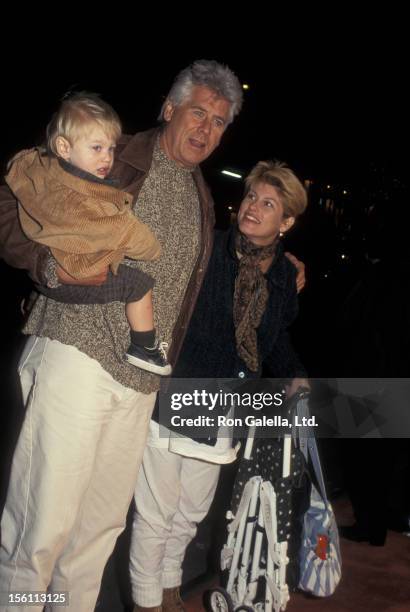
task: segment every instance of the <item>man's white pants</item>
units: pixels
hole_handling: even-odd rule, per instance
[[[181,456],[160,448],[147,446],[144,452],[143,463],[139,472],[135,494],[136,512],[134,516],[131,545],[130,570],[133,598],[135,602],[141,606],[157,606],[162,603],[162,588],[171,588],[181,585],[182,571],[181,566],[188,545],[195,535],[198,523],[206,516],[214,496],[220,470],[219,465]]]
[[[60,611],[93,612],[105,564],[125,523],[126,515],[132,496],[146,440],[150,418],[155,401],[155,393],[145,396],[119,384],[94,360],[72,347],[44,338],[30,337],[19,366],[26,415],[13,460],[11,479],[1,525],[2,541],[0,552],[0,592],[15,591],[69,591],[70,603],[69,607],[51,606],[46,610]],[[18,607],[25,612],[41,611],[43,606]],[[15,611],[15,607],[0,606],[0,610]]]

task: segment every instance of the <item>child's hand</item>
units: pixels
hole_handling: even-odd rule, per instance
[[[99,286],[105,283],[107,279],[108,271],[108,267],[101,272],[97,275],[90,277],[82,279],[76,279],[71,276],[66,272],[58,264],[56,270],[59,281],[64,284],[78,285],[82,285]]]

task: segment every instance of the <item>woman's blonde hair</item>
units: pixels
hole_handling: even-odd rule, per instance
[[[303,185],[292,170],[284,163],[276,160],[275,160],[273,161],[261,161],[256,164],[246,178],[245,181],[247,192],[253,183],[260,182],[274,186],[278,191],[281,197],[285,217],[297,217],[305,211],[307,204],[307,194]]]
[[[107,103],[100,98],[97,94],[85,92],[79,92],[70,95],[63,100],[58,110],[54,115],[47,127],[47,146],[49,150],[56,154],[56,139],[61,136],[67,139],[72,145],[76,139],[96,123],[100,126],[109,138],[117,141],[121,134],[122,129],[120,120],[114,109]]]

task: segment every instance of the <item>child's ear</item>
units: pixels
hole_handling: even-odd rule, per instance
[[[68,161],[70,157],[71,147],[69,141],[65,138],[61,136],[56,137],[55,145],[56,151],[58,155],[67,161]]]

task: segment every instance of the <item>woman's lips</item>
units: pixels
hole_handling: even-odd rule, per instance
[[[245,213],[244,218],[245,219],[251,222],[255,223],[260,224],[260,220],[256,217],[249,213]]]

